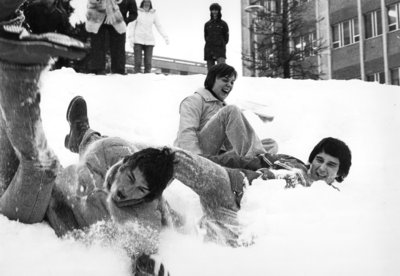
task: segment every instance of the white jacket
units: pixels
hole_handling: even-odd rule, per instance
[[[145,45],[155,45],[155,39],[153,33],[153,24],[155,25],[157,30],[164,39],[167,45],[169,43],[168,38],[161,26],[155,9],[151,9],[151,10],[147,12],[144,9],[140,8],[138,10],[138,16],[136,20],[130,24],[128,32],[128,39],[130,40],[131,44],[135,43]]]

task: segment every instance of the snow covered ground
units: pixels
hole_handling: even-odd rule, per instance
[[[352,150],[353,162],[348,178],[339,185],[340,193],[319,181],[310,188],[282,189],[281,181],[259,183],[250,191],[253,200],[245,205],[240,215],[248,224],[249,233],[255,234],[255,243],[249,247],[229,248],[210,243],[204,243],[193,227],[200,213],[196,196],[176,181],[165,191],[173,206],[185,211],[189,219],[188,234],[183,234],[168,230],[162,233],[159,252],[173,276],[184,275],[349,275],[394,276],[400,274],[400,185],[397,174],[400,167],[400,88],[358,81],[305,81],[239,77],[228,102],[244,107],[263,105],[262,112],[275,117],[273,121],[264,123],[250,111],[245,112],[261,138],[272,137],[278,141],[281,153],[288,153],[306,161],[313,146],[324,137],[331,136],[344,140]],[[155,145],[172,145],[178,126],[178,107],[181,99],[203,85],[204,76],[118,75],[99,76],[78,74],[69,68],[43,74],[42,82],[42,116],[47,138],[64,166],[77,162],[79,157],[63,148],[64,138],[69,129],[64,115],[71,98],[81,94],[87,99],[91,127],[107,135],[122,137]],[[104,275],[129,276],[129,259],[118,246],[93,243],[89,245],[71,238],[59,240],[47,224],[25,225],[0,216],[0,276],[26,275],[37,276]]]

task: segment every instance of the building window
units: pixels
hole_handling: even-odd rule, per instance
[[[332,32],[333,48],[337,48],[341,47],[358,42],[360,38],[359,35],[359,31],[358,22],[357,18],[355,18],[333,25],[332,30]]]
[[[380,84],[384,84],[385,82],[385,76],[384,72],[380,72],[378,73],[374,73],[366,76],[366,80],[370,82],[379,82]]]
[[[400,68],[394,68],[396,69],[391,69],[391,84],[394,85],[398,85],[399,87],[400,83],[400,78],[399,73],[400,75],[400,70],[399,70]]]
[[[389,31],[393,31],[399,29],[399,17],[400,3],[398,3],[388,6],[388,23]]]
[[[381,12],[382,11],[378,10],[369,13],[365,15],[365,36],[366,38],[370,38],[375,37],[382,34],[382,23]]]
[[[296,52],[301,55],[302,58],[308,57],[317,55],[316,54],[316,43],[317,45],[316,36],[316,32],[312,32],[305,35],[293,38],[295,52]]]

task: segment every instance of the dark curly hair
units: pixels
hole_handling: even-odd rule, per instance
[[[351,152],[348,146],[342,141],[338,139],[330,137],[328,137],[321,140],[314,148],[310,154],[308,161],[311,164],[317,154],[323,152],[332,156],[339,159],[340,164],[339,165],[338,175],[335,181],[342,182],[349,172],[351,165],[351,158],[352,160]]]
[[[162,193],[165,189],[172,178],[174,169],[175,159],[175,154],[169,148],[165,147],[161,149],[153,148],[147,148],[133,154],[124,158],[124,166],[128,166],[132,170],[138,167],[143,174],[149,186],[150,193],[145,196],[144,200],[148,202],[160,197]]]

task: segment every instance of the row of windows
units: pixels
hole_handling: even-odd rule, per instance
[[[337,48],[341,47],[358,42],[360,38],[359,31],[358,21],[358,17],[333,25],[332,30],[333,48]],[[377,10],[364,15],[365,35],[366,39],[378,36],[382,34],[382,15],[381,10]],[[388,19],[388,27],[389,31],[392,31],[400,29],[400,2],[395,4],[388,6],[388,11],[387,15]]]
[[[251,1],[250,4],[253,5],[262,5],[265,9],[266,11],[275,12],[282,12],[282,4],[281,0],[257,0],[255,1]],[[310,0],[291,0],[290,7],[296,7],[303,4],[310,2],[312,1]]]
[[[366,80],[370,82],[378,82],[382,84],[386,83],[385,82],[385,73],[383,72],[378,72],[380,73],[376,73],[370,74],[366,76]],[[391,80],[391,84],[394,85],[400,85],[400,68],[394,68],[390,70]]]
[[[333,26],[332,34],[333,44],[333,48],[343,47],[344,46],[358,42],[360,38],[359,33],[359,29],[357,17],[340,23]]]
[[[380,73],[375,73],[367,75],[366,77],[366,81],[371,82],[379,82],[380,84],[384,84],[385,82],[385,73],[383,72],[378,72]]]
[[[395,68],[390,70],[391,72],[391,84],[394,85],[398,85],[399,87],[400,83],[400,68]]]

